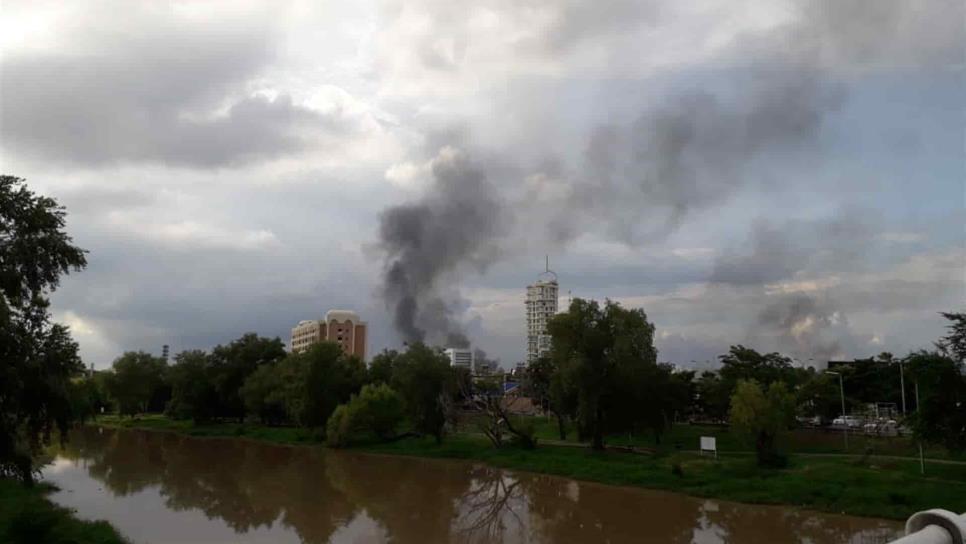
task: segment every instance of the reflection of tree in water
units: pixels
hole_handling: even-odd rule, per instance
[[[276,520],[293,529],[304,542],[319,543],[328,542],[333,532],[352,518],[356,509],[343,494],[329,484],[321,451],[317,449],[270,446],[239,440],[190,438],[168,433],[105,430],[102,436],[96,430],[88,428],[79,431],[64,456],[89,460],[88,471],[92,477],[102,482],[114,493],[122,495],[139,491],[150,485],[158,485],[169,507],[175,510],[199,509],[210,518],[219,518],[238,533],[262,526],[271,527]]]
[[[527,507],[527,499],[520,481],[501,470],[494,469],[481,465],[474,465],[470,471],[471,479],[470,488],[459,497],[457,507],[458,513],[456,522],[457,532],[462,542],[502,542],[508,540],[508,531],[516,530],[521,540],[525,540],[526,525],[523,515]]]
[[[819,543],[879,544],[889,542],[901,535],[898,523],[892,522],[815,513],[781,507],[765,506],[754,506],[706,501],[702,506],[698,529],[710,530],[719,535],[723,542],[786,542]]]
[[[669,494],[651,493],[633,489],[578,482],[550,476],[533,476],[521,480],[527,493],[531,518],[533,541],[544,542],[624,542],[691,543],[693,522],[697,516],[697,505],[693,500]]]
[[[454,515],[454,499],[467,489],[466,468],[464,464],[433,460],[364,455],[345,452],[331,452],[326,457],[327,475],[332,485],[346,495],[351,502],[361,508],[386,531],[392,543],[417,543],[444,542],[453,540],[450,529]]]
[[[279,504],[265,500],[265,494],[258,483],[252,480],[260,476],[253,470],[261,462],[262,473],[275,473],[279,468],[273,459],[261,459],[257,452],[248,451],[246,442],[230,440],[195,440],[178,437],[178,441],[172,444],[162,443],[166,457],[165,477],[162,483],[161,494],[165,497],[168,507],[177,510],[200,509],[210,518],[219,518],[237,532],[245,532],[261,526],[270,527],[280,514]]]
[[[368,522],[363,512],[383,529],[392,543],[456,542],[653,542],[670,543],[767,542],[850,542],[854,544],[883,543],[898,535],[898,523],[817,514],[780,508],[749,506],[697,500],[681,496],[577,482],[554,477],[510,474],[502,470],[434,460],[373,456],[303,447],[283,447],[238,440],[188,438],[174,434],[85,428],[74,434],[61,454],[70,459],[83,459],[90,475],[116,494],[124,496],[156,485],[172,510],[197,509],[240,532],[281,523],[310,543],[328,542],[336,531],[353,521]]]
[[[71,439],[61,451],[61,455],[71,459],[84,459],[89,473],[94,478],[102,482],[116,495],[124,496],[141,491],[146,488],[160,483],[165,462],[161,450],[153,446],[155,439],[143,433],[133,433],[129,436],[115,431],[94,429],[85,427],[72,434]]]

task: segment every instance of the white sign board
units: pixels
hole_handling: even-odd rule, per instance
[[[703,454],[706,451],[710,452],[714,452],[716,458],[717,454],[716,447],[716,437],[711,437],[701,436],[700,439],[700,449]]]

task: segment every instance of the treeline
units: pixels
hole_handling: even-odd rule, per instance
[[[565,436],[568,422],[574,423],[580,440],[590,441],[594,448],[603,448],[605,435],[652,430],[657,440],[674,420],[726,422],[745,434],[758,451],[761,464],[779,463],[778,445],[781,434],[796,425],[797,419],[818,418],[825,423],[842,414],[843,390],[846,413],[861,413],[870,403],[891,402],[902,409],[902,382],[906,387],[907,422],[920,440],[941,444],[956,452],[966,448],[966,376],[962,362],[966,355],[966,314],[942,314],[950,321],[949,334],[938,341],[933,351],[920,350],[900,359],[886,353],[836,368],[837,376],[809,367],[794,366],[791,359],[779,353],[763,354],[742,345],[732,346],[727,354],[720,356],[720,370],[700,373],[657,363],[653,340],[654,327],[641,309],[628,310],[609,300],[604,305],[575,298],[567,312],[555,316],[548,325],[553,344],[550,356],[531,365],[525,391],[556,416],[562,440]],[[917,387],[921,405],[912,402]]]
[[[369,430],[382,439],[392,438],[405,418],[415,431],[442,438],[447,408],[456,392],[459,375],[440,350],[413,344],[406,352],[386,351],[375,356],[369,367],[357,357],[345,354],[337,343],[321,342],[300,353],[287,353],[280,338],[269,339],[250,333],[226,345],[219,345],[209,352],[194,350],[178,353],[171,364],[160,358],[144,352],[127,352],[114,361],[111,370],[97,372],[79,383],[76,404],[85,417],[108,411],[128,416],[153,412],[201,423],[224,420],[243,421],[250,418],[269,426],[292,425],[317,430],[320,438],[328,434],[333,445],[343,445],[351,433]]]
[[[256,420],[268,426],[294,425],[309,429],[335,447],[344,445],[360,432],[384,440],[395,438],[401,427],[442,440],[446,426],[472,423],[498,447],[510,440],[528,447],[535,445],[533,422],[513,415],[505,402],[498,376],[474,381],[464,369],[451,368],[441,350],[417,343],[402,352],[387,350],[374,357],[369,367],[358,358],[344,354],[337,344],[322,342],[299,354],[287,353],[281,340],[249,334],[209,352],[195,350],[178,353],[171,364],[144,352],[128,352],[116,360],[111,371],[99,372],[77,388],[76,405],[86,414],[115,410],[124,416],[153,411],[201,423],[219,420]],[[691,421],[728,423],[748,435],[765,465],[779,462],[778,445],[782,433],[806,418],[828,421],[842,414],[839,376],[796,365],[781,353],[761,353],[739,344],[720,357],[721,369],[699,373],[658,362],[653,342],[654,329],[643,310],[575,298],[567,312],[556,315],[548,326],[553,342],[550,356],[532,363],[523,376],[522,393],[556,418],[561,440],[574,430],[578,439],[600,450],[609,434],[652,432],[657,441],[674,422]],[[847,413],[857,413],[870,403],[891,401],[901,408],[903,375],[907,390],[908,422],[921,439],[959,449],[966,447],[966,381],[955,355],[956,327],[963,315],[946,314],[953,321],[952,332],[931,351],[919,351],[899,359],[887,353],[839,367]],[[921,406],[915,403],[914,387],[918,387]]]

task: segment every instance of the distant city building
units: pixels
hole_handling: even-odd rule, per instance
[[[547,267],[545,272],[541,273],[535,283],[527,286],[526,301],[527,323],[527,356],[526,361],[528,365],[540,357],[549,354],[551,346],[551,339],[547,331],[548,322],[558,311],[558,295],[559,287],[556,274]]]
[[[169,345],[165,344],[162,348],[162,357],[167,363],[169,356]]]
[[[448,358],[452,367],[461,367],[469,369],[473,369],[473,352],[467,348],[448,348],[444,350],[444,352]]]
[[[354,355],[365,361],[367,342],[367,323],[361,320],[355,312],[344,310],[329,310],[323,320],[308,320],[300,321],[297,326],[292,329],[291,348],[293,353],[299,353],[308,349],[311,345],[323,341],[328,341],[338,343],[346,354]]]

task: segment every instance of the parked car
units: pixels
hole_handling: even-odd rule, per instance
[[[859,428],[863,426],[864,420],[863,418],[856,416],[841,416],[834,419],[833,422],[833,426],[840,427],[855,428]]]
[[[896,436],[898,433],[898,426],[895,420],[880,419],[866,424],[863,427],[865,434],[885,436]]]
[[[816,427],[821,426],[822,422],[820,416],[816,416],[806,417],[804,416],[796,418],[799,423],[804,426],[811,426]]]

